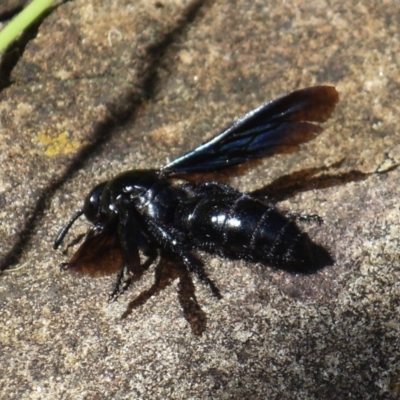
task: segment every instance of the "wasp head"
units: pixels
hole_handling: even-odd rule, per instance
[[[71,218],[65,226],[59,231],[53,246],[56,250],[62,242],[69,230],[78,218],[83,215],[92,223],[95,224],[100,220],[101,214],[101,196],[105,187],[108,182],[103,182],[95,187],[86,197],[85,199],[83,208],[78,210]]]

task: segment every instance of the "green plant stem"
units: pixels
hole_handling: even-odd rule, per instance
[[[30,4],[19,13],[0,33],[0,53],[12,43],[19,35],[23,31],[43,13],[55,0],[33,0]]]

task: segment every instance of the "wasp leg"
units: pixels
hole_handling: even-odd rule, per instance
[[[113,302],[117,300],[122,294],[126,292],[133,282],[133,281],[138,279],[138,275],[130,273],[126,267],[122,267],[124,268],[117,274],[114,286],[112,291],[109,295],[109,302]]]
[[[197,196],[215,196],[222,195],[235,194],[238,192],[229,185],[218,182],[203,182],[198,184],[194,184],[186,183],[182,185],[182,189]]]
[[[114,301],[128,289],[134,280],[139,278],[144,271],[140,261],[139,249],[138,245],[139,239],[139,233],[136,215],[127,206],[126,208],[122,202],[119,205],[119,212],[120,216],[118,226],[118,234],[122,248],[124,259],[124,265],[118,274],[116,280],[113,290],[109,296],[109,301]]]
[[[311,222],[315,222],[319,225],[323,225],[323,220],[319,215],[315,214],[307,214],[296,212],[291,211],[287,211],[282,213],[289,219],[294,221]]]
[[[222,297],[218,289],[212,281],[208,277],[204,269],[204,264],[191,253],[189,247],[185,242],[184,235],[171,227],[167,227],[157,223],[153,220],[149,218],[146,222],[149,229],[156,240],[161,246],[163,248],[163,252],[174,259],[183,263],[190,272],[195,274],[199,280],[208,285],[213,295],[219,299]]]
[[[212,293],[217,299],[221,299],[222,297],[219,290],[211,279],[206,275],[204,268],[204,264],[190,253],[188,252],[181,252],[178,256],[183,262],[190,272],[194,273],[198,278],[200,280],[207,285],[208,285]]]

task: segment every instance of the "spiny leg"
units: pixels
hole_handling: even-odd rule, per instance
[[[154,295],[158,294],[162,290],[171,284],[179,275],[179,266],[171,265],[171,260],[168,258],[161,257],[159,263],[155,269],[155,277],[153,285],[149,289],[144,291],[138,295],[135,299],[130,302],[126,310],[121,317],[123,319],[130,315],[133,310],[134,309],[142,305]],[[181,263],[181,268],[184,268]],[[186,267],[185,272],[187,273]]]
[[[139,278],[144,271],[143,267],[140,262],[140,258],[138,244],[138,239],[139,235],[138,226],[136,222],[136,216],[133,211],[129,208],[122,201],[118,204],[120,217],[118,225],[118,235],[122,247],[125,263],[123,267],[117,276],[114,288],[109,297],[109,301],[114,301],[127,290],[134,280]]]
[[[235,195],[237,193],[235,189],[228,185],[223,183],[217,182],[204,182],[193,185],[195,184],[186,183],[181,186],[185,191],[191,192],[195,195],[202,195],[200,196],[208,195],[212,196],[221,195],[227,195],[231,194]]]
[[[154,262],[158,256],[158,251],[154,248],[150,247],[145,250],[144,255],[148,258],[140,267],[141,271],[138,273],[132,273],[128,268],[124,267],[117,276],[113,291],[109,296],[109,301],[116,301],[122,294],[126,292],[134,281],[139,280],[141,274],[149,268]]]
[[[184,264],[188,269],[188,270],[196,275],[200,281],[201,281],[209,287],[212,293],[217,299],[221,299],[222,297],[219,290],[211,279],[207,275],[205,272],[203,263],[199,260],[189,253],[182,253],[180,256]]]
[[[315,214],[307,214],[299,212],[288,211],[284,212],[284,213],[287,218],[294,221],[311,222],[315,222],[319,225],[323,224],[323,220],[319,215]]]
[[[189,271],[195,274],[201,281],[209,286],[213,295],[219,299],[222,297],[218,289],[212,281],[210,280],[205,272],[203,263],[190,253],[183,234],[171,227],[167,227],[157,223],[150,218],[146,221],[153,236],[163,249],[163,253],[165,253],[179,262],[180,260],[187,267]]]
[[[127,280],[123,280],[124,276],[124,272],[125,268],[123,268],[117,275],[113,290],[112,291],[109,295],[109,302],[113,302],[117,300],[119,296],[127,290],[131,283],[131,279],[127,285]]]

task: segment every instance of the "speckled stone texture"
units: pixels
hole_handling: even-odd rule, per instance
[[[11,73],[11,84],[0,92],[0,266],[9,269],[0,276],[0,399],[397,399],[400,395],[400,263],[399,259],[400,111],[400,9],[398,1],[361,2],[232,0],[204,1],[166,0],[78,0],[63,4],[46,17]],[[208,273],[220,290],[224,299],[216,301],[205,286],[193,279],[199,311],[206,324],[200,337],[184,316],[184,308],[178,297],[179,279],[149,298],[126,319],[119,319],[130,302],[153,285],[154,266],[115,304],[106,301],[115,278],[81,279],[60,272],[57,265],[67,259],[61,252],[51,250],[55,236],[94,184],[126,169],[158,167],[204,140],[247,111],[292,90],[319,84],[336,85],[341,99],[323,134],[298,153],[269,158],[231,177],[230,184],[245,192],[269,185],[277,190],[286,182],[297,181],[291,196],[283,196],[280,208],[319,214],[324,220],[324,225],[302,224],[312,239],[329,250],[336,263],[312,275],[298,276],[242,261],[229,261],[204,254]],[[83,220],[72,229],[67,242],[89,227]]]

